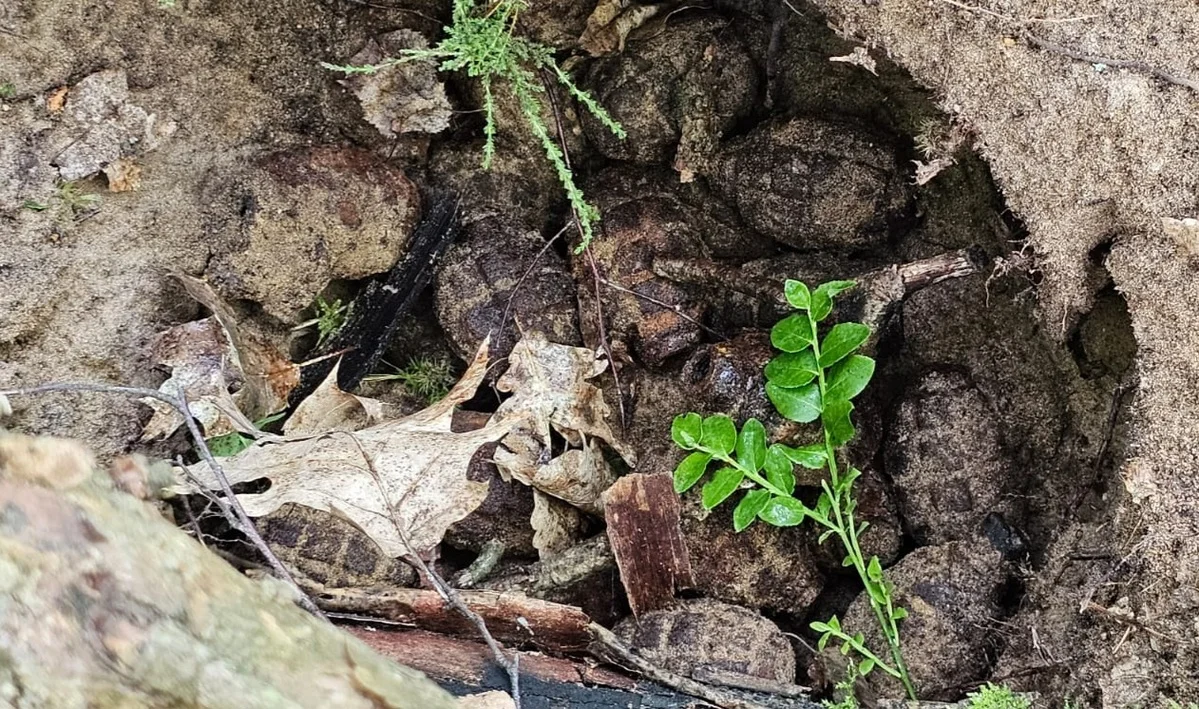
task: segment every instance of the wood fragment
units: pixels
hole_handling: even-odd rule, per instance
[[[636,615],[672,606],[677,591],[692,586],[694,582],[687,547],[680,529],[681,506],[670,476],[662,474],[630,474],[621,478],[604,493],[604,508],[608,537],[632,611]]]
[[[591,620],[578,608],[530,598],[521,594],[478,590],[457,592],[462,602],[472,611],[480,616],[496,639],[509,644],[530,644],[546,650],[563,653],[578,652],[586,648],[590,639],[586,629]],[[324,610],[372,616],[426,630],[465,637],[478,636],[475,626],[453,609],[437,592],[430,590],[398,588],[385,591],[371,591],[352,589],[314,589],[314,599]]]

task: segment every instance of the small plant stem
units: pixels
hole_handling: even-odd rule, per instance
[[[910,699],[918,699],[903,659],[897,625],[891,614],[892,606],[890,595],[882,585],[870,578],[857,536],[857,526],[851,509],[843,505],[839,471],[831,431],[822,424],[827,462],[830,476],[829,495],[832,500],[831,508],[835,519],[835,529],[865,588],[867,597],[887,641],[894,664],[893,668],[878,662],[877,656],[873,658],[882,669],[901,681]],[[812,349],[816,362],[820,362],[821,353],[816,320],[808,309],[807,314],[812,334]],[[818,387],[822,404],[826,401],[826,383],[825,370],[819,363],[816,367]],[[881,587],[886,600],[886,610],[877,599],[873,591]]]
[[[716,453],[713,457],[741,471],[749,478],[762,487],[770,491],[773,495],[786,497],[790,497],[790,495],[771,483],[756,471],[752,470],[733,458],[725,454]]]
[[[899,671],[886,663],[862,643],[858,642],[855,638],[842,631],[830,630],[833,636],[845,642],[849,643],[854,650],[863,656],[874,661],[877,668],[898,679],[902,679]]]

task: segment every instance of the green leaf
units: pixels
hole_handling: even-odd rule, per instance
[[[818,369],[813,349],[806,348],[799,352],[782,354],[772,359],[765,367],[765,375],[767,380],[780,387],[789,388],[804,386],[817,377]]]
[[[830,400],[851,400],[864,390],[872,377],[875,370],[875,361],[869,357],[855,354],[833,366],[827,378],[826,398]]]
[[[766,455],[766,433],[765,428],[761,422],[754,418],[750,418],[743,426],[736,443],[736,456],[739,463],[750,470],[759,471],[764,466]]]
[[[810,628],[816,632],[823,633],[827,633],[831,631],[831,629],[828,624],[820,621],[815,621],[810,623]]]
[[[860,470],[855,467],[851,466],[838,481],[837,487],[837,491],[844,497],[846,493],[852,485],[862,474]]]
[[[834,448],[840,447],[851,441],[855,434],[855,430],[849,418],[854,406],[848,401],[833,400],[826,403],[822,416],[823,426],[828,433]]]
[[[850,281],[833,281],[820,285],[811,295],[811,316],[817,322],[823,321],[831,312],[832,308],[833,298],[840,293],[854,286],[856,282]]]
[[[798,447],[790,447],[780,444],[774,444],[779,446],[782,452],[794,463],[809,469],[818,470],[823,469],[828,461],[824,446],[819,444],[810,444]]]
[[[851,646],[848,642],[844,642],[840,647],[840,651],[843,656],[848,656],[851,650]]]
[[[793,494],[795,486],[795,479],[792,460],[783,452],[781,444],[775,444],[770,446],[766,453],[764,466],[767,479],[771,484],[789,494]]]
[[[676,445],[685,450],[692,450],[698,447],[700,439],[702,419],[699,414],[693,412],[682,414],[675,417],[672,423],[671,436]]]
[[[814,422],[821,414],[821,398],[818,385],[814,382],[799,388],[782,388],[768,381],[766,385],[767,396],[781,415],[790,420],[802,423]]]
[[[832,615],[828,623],[829,628],[834,631],[841,631],[841,626],[839,621],[836,615]]]
[[[727,456],[733,451],[737,440],[737,433],[735,425],[727,415],[718,414],[707,418],[702,421],[699,445],[705,449],[719,455]]]
[[[749,527],[770,500],[772,494],[766,489],[755,489],[747,492],[734,510],[733,516],[734,530],[740,532]]]
[[[823,652],[832,636],[831,633],[825,632],[819,639],[817,645],[817,652]],[[817,623],[812,623],[811,627],[816,630]],[[818,624],[828,628],[824,624]]]
[[[883,576],[883,571],[881,567],[881,564],[877,556],[872,556],[867,566],[867,576],[872,580],[878,582],[882,580]]]
[[[830,529],[822,533],[818,539],[818,544],[823,544],[829,537],[835,533],[835,530]]]
[[[815,340],[812,324],[806,315],[793,314],[775,324],[771,332],[771,341],[774,347],[785,352],[794,353],[799,352],[812,345]]]
[[[825,492],[823,492],[818,500],[816,507],[817,514],[825,518],[827,518],[829,512],[831,511],[833,502],[831,495],[827,489],[827,485],[825,482]]]
[[[701,479],[712,458],[711,454],[700,452],[693,452],[684,458],[675,469],[673,478],[675,491],[680,494],[685,492]]]
[[[858,674],[863,677],[869,674],[875,668],[875,660],[872,658],[866,658],[861,661],[858,666]]]
[[[830,367],[856,350],[869,336],[871,331],[869,327],[860,323],[847,322],[835,325],[828,333],[822,341],[819,362],[820,366],[824,368]]]
[[[791,497],[773,496],[759,513],[759,517],[764,521],[774,526],[782,527],[795,526],[801,523],[807,513],[807,508],[799,501]]]
[[[896,621],[906,619],[908,616],[908,611],[903,607],[895,607],[891,613],[891,618]]]
[[[215,457],[233,457],[253,445],[254,439],[238,432],[235,431],[210,438],[205,441],[211,454]]]
[[[719,470],[713,475],[712,479],[702,487],[702,503],[705,509],[712,509],[728,498],[738,488],[745,474],[737,468],[726,467]]]
[[[794,308],[801,310],[807,310],[810,306],[810,292],[806,284],[800,281],[789,279],[785,281],[784,293],[787,301]]]
[[[842,567],[850,567],[854,566],[854,559],[852,555],[848,555],[842,559]]]

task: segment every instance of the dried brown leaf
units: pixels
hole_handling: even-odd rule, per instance
[[[239,409],[249,418],[255,420],[286,408],[289,393],[299,384],[299,367],[276,348],[241,326],[234,311],[215,291],[207,281],[184,274],[176,274],[178,279],[190,295],[210,310],[222,327],[230,345],[234,365],[242,375],[244,384],[235,397]]]
[[[635,458],[621,443],[607,421],[611,414],[601,389],[588,382],[606,369],[607,363],[592,350],[551,343],[539,338],[525,338],[516,344],[509,357],[509,368],[497,383],[497,389],[514,394],[497,409],[495,417],[500,420],[515,418],[527,421],[529,433],[543,450],[550,448],[551,429],[560,434],[571,447],[582,448],[589,439],[601,439],[623,456],[626,461],[633,463]],[[529,451],[531,446],[519,446]]]
[[[339,362],[316,389],[298,405],[283,427],[284,434],[296,436],[317,434],[336,431],[356,431],[381,422],[387,418],[387,405],[378,400],[354,395],[341,390],[338,385]]]
[[[355,431],[333,431],[312,435],[275,437],[261,440],[241,453],[223,462],[222,467],[231,485],[269,477],[272,486],[263,493],[238,496],[250,516],[263,516],[290,502],[340,515],[366,533],[390,556],[421,552],[438,544],[448,527],[474,510],[485,498],[489,485],[467,479],[468,464],[479,446],[501,439],[511,426],[494,420],[481,429],[462,434],[450,431],[454,405],[470,397],[486,372],[486,344],[447,399],[417,414]],[[203,463],[189,467],[190,474],[207,488],[219,487],[210,469]],[[195,491],[188,483],[177,486],[177,491]],[[404,544],[404,535],[412,544],[411,549]]]
[[[220,397],[229,397],[228,388],[242,379],[239,373],[232,368],[229,353],[229,345],[218,323],[211,317],[173,327],[159,334],[151,347],[151,359],[157,365],[171,369],[171,376],[158,388],[161,392],[174,398],[182,388],[192,413],[207,435],[214,436],[232,432],[236,428],[213,401]],[[158,399],[142,399],[155,412],[143,430],[142,440],[152,440],[169,436],[184,423],[182,416],[175,408]]]
[[[558,456],[542,464],[526,450],[517,453],[500,446],[496,451],[494,461],[501,471],[523,483],[590,513],[602,516],[601,496],[615,481],[617,476],[604,458],[602,448],[594,441],[589,441],[582,449],[570,449]],[[515,432],[505,439],[505,444],[519,445],[526,440],[519,437],[519,432]]]
[[[661,12],[664,5],[639,5],[629,0],[601,0],[587,20],[586,27],[579,40],[580,46],[592,56],[600,56],[622,51],[629,33],[641,26],[647,21]]]
[[[103,168],[110,192],[123,192],[136,191],[140,185],[141,175],[141,167],[130,158],[121,158],[110,163]]]

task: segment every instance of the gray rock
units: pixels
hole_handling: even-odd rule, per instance
[[[64,115],[71,124],[72,138],[52,160],[63,180],[73,181],[94,175],[123,156],[128,156],[154,148],[161,138],[174,130],[173,124],[156,125],[156,116],[127,101],[130,97],[125,70],[106,70],[86,76],[68,92]]]

